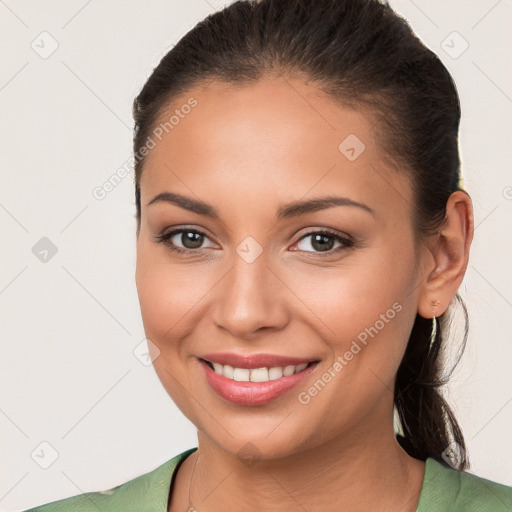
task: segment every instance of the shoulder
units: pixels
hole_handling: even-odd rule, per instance
[[[442,510],[448,512],[510,512],[512,508],[512,487],[489,480],[464,471],[459,471],[432,458],[427,458],[424,481],[417,512],[426,512]]]
[[[49,503],[32,508],[23,512],[96,512],[100,511],[105,512],[133,511],[142,512],[166,512],[170,488],[177,466],[197,448],[192,448],[177,455],[151,471],[108,490],[89,492]]]

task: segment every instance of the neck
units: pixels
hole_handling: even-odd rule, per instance
[[[251,464],[243,461],[211,442],[209,438],[200,433],[198,450],[184,461],[179,484],[169,510],[208,512],[227,511],[226,504],[230,505],[229,510],[261,511],[321,510],[326,512],[345,510],[360,512],[369,510],[415,512],[424,476],[425,463],[409,456],[398,444],[392,427],[385,432],[375,430],[371,438],[360,432],[334,439],[323,445],[279,459],[257,460]]]

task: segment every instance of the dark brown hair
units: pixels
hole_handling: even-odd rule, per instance
[[[460,189],[460,162],[458,148],[460,109],[458,95],[452,78],[440,59],[416,37],[407,22],[393,11],[389,5],[373,0],[239,0],[199,22],[161,60],[133,102],[137,235],[141,221],[140,182],[145,160],[144,152],[159,117],[177,97],[186,93],[193,87],[215,80],[235,85],[249,84],[267,76],[294,76],[304,78],[345,106],[364,108],[374,116],[383,152],[400,172],[408,173],[414,194],[414,222],[418,238],[434,233],[445,219],[447,201],[452,192]],[[451,373],[443,374],[441,347],[446,343],[448,322],[444,313],[439,319],[439,327],[432,346],[430,342],[432,321],[417,314],[404,356],[397,373],[394,392],[394,402],[404,434],[398,441],[411,456],[424,460],[431,457],[446,465],[447,452],[451,443],[457,443],[463,455],[449,464],[460,470],[469,468],[463,435],[455,418],[440,389],[447,381]],[[461,305],[466,322],[460,359],[467,339],[467,311],[457,294],[448,311],[458,301]]]

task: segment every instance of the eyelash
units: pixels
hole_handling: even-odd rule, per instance
[[[331,256],[343,250],[351,249],[354,245],[354,241],[347,237],[345,237],[327,230],[322,230],[318,231],[311,231],[303,235],[296,243],[312,235],[326,235],[332,237],[342,245],[337,248],[322,252],[304,251],[296,250],[299,252],[304,252],[309,253],[313,252],[316,256],[323,257]],[[176,254],[190,254],[198,251],[201,249],[183,249],[170,243],[170,239],[177,234],[182,233],[191,233],[198,234],[204,237],[208,238],[206,234],[198,230],[181,228],[155,237],[157,243],[163,243],[166,245],[167,249]]]

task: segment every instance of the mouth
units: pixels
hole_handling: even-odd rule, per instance
[[[240,368],[225,364],[225,365],[203,359],[200,360],[206,364],[217,374],[234,381],[241,382],[266,382],[278,379],[299,373],[318,361],[311,361],[308,363],[302,363],[298,365],[293,365],[251,368]]]
[[[248,406],[263,405],[286,394],[305,380],[315,369],[320,361],[315,360],[280,366],[263,366],[255,367],[254,359],[251,363],[234,366],[202,358],[197,358],[207,380],[213,390],[224,399],[232,403]],[[243,366],[252,366],[250,368]]]

